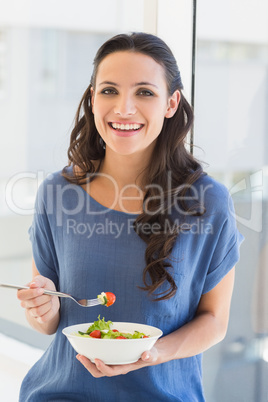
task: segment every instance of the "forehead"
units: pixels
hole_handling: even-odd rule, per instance
[[[125,80],[138,82],[143,81],[153,81],[154,84],[158,83],[159,85],[163,84],[166,85],[165,71],[161,64],[157,63],[152,57],[141,53],[128,51],[121,51],[119,52],[115,52],[110,54],[103,59],[99,65],[96,76],[96,84],[97,84],[103,81],[112,81],[116,78],[121,81]]]

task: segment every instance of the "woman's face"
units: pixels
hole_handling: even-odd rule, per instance
[[[106,56],[100,64],[97,72],[95,88],[92,92],[92,109],[94,116],[96,128],[106,144],[106,151],[110,149],[121,155],[130,155],[152,150],[156,140],[162,129],[164,118],[172,117],[177,109],[180,97],[179,91],[175,92],[172,97],[168,96],[168,92],[164,68],[150,57],[144,54],[126,51],[121,51]]]

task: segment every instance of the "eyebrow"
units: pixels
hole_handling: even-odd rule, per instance
[[[136,86],[140,86],[147,85],[152,86],[156,88],[158,88],[157,85],[154,84],[149,82],[143,81],[141,82],[136,83],[132,86],[134,87]],[[104,81],[99,84],[100,85],[110,85],[118,87],[119,85],[116,83],[109,81]]]

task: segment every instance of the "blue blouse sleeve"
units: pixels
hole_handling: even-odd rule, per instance
[[[33,257],[37,268],[40,274],[52,280],[57,288],[58,286],[58,261],[55,248],[50,222],[48,218],[44,201],[45,187],[44,181],[39,188],[37,194],[35,205],[35,211],[32,224],[28,231],[30,239],[32,246]]]
[[[228,207],[217,223],[214,221],[215,236],[214,240],[215,242],[213,254],[212,254],[202,294],[206,293],[213,289],[234,266],[239,261],[240,255],[240,246],[244,238],[238,230],[236,224],[234,205],[230,195],[228,195]]]

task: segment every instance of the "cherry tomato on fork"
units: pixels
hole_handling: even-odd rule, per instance
[[[116,296],[113,293],[109,292],[105,292],[107,300],[106,306],[108,307],[112,305],[115,301],[116,300]]]
[[[102,293],[97,296],[97,297],[101,302],[101,304],[106,306],[107,307],[111,306],[115,301],[116,300],[116,296],[113,293],[109,292],[102,292]]]

